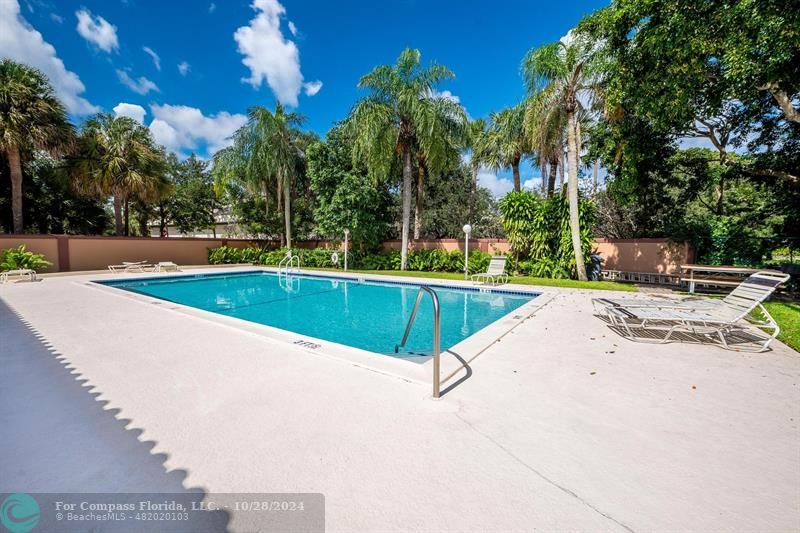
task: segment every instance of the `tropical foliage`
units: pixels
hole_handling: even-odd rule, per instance
[[[28,251],[23,243],[16,248],[12,248],[4,250],[0,250],[0,271],[4,271],[28,269],[39,271],[53,264],[46,260],[44,255]]]

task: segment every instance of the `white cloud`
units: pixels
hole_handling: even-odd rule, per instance
[[[433,98],[440,98],[444,99],[449,100],[455,103],[460,103],[460,98],[457,96],[452,94],[452,92],[448,90],[441,91],[441,92],[435,90],[431,93]]]
[[[298,32],[296,25],[291,21],[288,21],[288,28],[292,35],[296,37]]]
[[[154,119],[150,125],[150,129],[156,142],[163,145],[168,149],[179,153],[189,150],[195,150],[205,144],[209,155],[223,147],[230,145],[230,136],[247,121],[247,116],[240,114],[233,114],[222,112],[215,115],[206,116],[199,109],[187,106],[177,105],[162,105],[152,104],[150,109]]]
[[[159,92],[159,89],[155,83],[143,76],[135,79],[131,78],[127,71],[119,69],[117,69],[116,72],[119,79],[123,84],[135,92],[141,95],[144,95],[151,91]]]
[[[15,0],[0,0],[0,55],[39,69],[48,77],[58,96],[64,103],[70,113],[83,115],[97,112],[101,109],[80,96],[86,90],[77,74],[66,69],[64,63],[57,55],[55,48],[44,40],[42,35],[37,31],[21,16],[19,3]]]
[[[59,24],[62,24],[63,22],[63,18],[59,15],[55,13],[50,13],[50,19]]]
[[[190,64],[185,61],[183,61],[177,65],[178,70],[182,76],[186,76],[190,70],[191,68]]]
[[[216,10],[216,4],[212,2],[209,6],[208,9],[208,13],[211,14]]]
[[[478,174],[478,186],[488,189],[494,197],[502,197],[513,189],[513,182],[509,179],[498,177],[496,173],[484,168],[480,168]]]
[[[238,50],[243,56],[242,63],[250,69],[251,76],[242,79],[257,89],[264,80],[273,92],[277,100],[283,104],[294,107],[298,106],[298,96],[303,85],[303,77],[300,67],[299,51],[295,43],[285,38],[280,28],[280,19],[286,12],[284,6],[277,0],[253,0],[251,7],[258,13],[247,26],[239,27],[234,34],[234,38],[238,44]]]
[[[144,123],[144,118],[146,111],[143,107],[139,105],[121,102],[112,109],[117,117],[124,116],[131,118],[142,124]]]
[[[149,55],[150,55],[152,59],[157,70],[160,71],[161,69],[160,57],[159,56],[155,51],[150,48],[146,46],[143,46],[143,51]]]
[[[321,89],[323,85],[322,81],[317,80],[315,81],[307,82],[303,84],[304,91],[307,96],[313,96],[317,94]]]
[[[75,13],[78,20],[77,29],[78,33],[88,41],[92,43],[105,52],[111,52],[118,49],[119,45],[117,34],[117,28],[101,16],[93,16],[89,10],[85,9],[81,9]]]

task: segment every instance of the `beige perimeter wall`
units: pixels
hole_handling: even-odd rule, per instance
[[[106,269],[109,264],[119,264],[124,261],[146,261],[152,263],[160,261],[171,261],[184,265],[206,265],[208,249],[225,245],[239,248],[256,245],[254,241],[240,239],[107,237],[48,235],[2,235],[0,237],[0,250],[25,244],[28,250],[42,254],[54,264],[47,272],[98,270]],[[679,274],[681,264],[691,263],[694,258],[689,243],[676,243],[661,239],[596,239],[593,247],[604,259],[603,269],[635,272]],[[439,249],[450,251],[464,249],[464,241],[453,239],[411,241],[410,249]],[[509,244],[503,239],[474,239],[469,242],[470,250],[477,249],[489,254],[505,254],[509,252]],[[302,248],[326,247],[339,248],[339,241],[300,241],[295,246]],[[399,239],[383,242],[383,250],[399,250],[401,245]]]

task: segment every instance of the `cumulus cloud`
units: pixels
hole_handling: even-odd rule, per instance
[[[293,36],[297,36],[298,31],[296,26],[292,21],[288,21],[288,27],[290,32]]]
[[[149,55],[152,59],[157,70],[160,71],[161,69],[160,57],[156,52],[147,46],[143,46],[143,51]]]
[[[78,20],[77,31],[82,37],[102,50],[106,52],[111,52],[117,50],[119,46],[117,34],[117,28],[101,16],[93,16],[91,12],[87,9],[81,9],[75,13]]]
[[[58,56],[54,47],[43,39],[42,35],[37,31],[21,16],[19,3],[15,0],[0,0],[0,55],[39,69],[48,77],[58,96],[64,103],[70,113],[82,115],[98,112],[100,108],[92,104],[80,95],[85,92],[85,87],[77,74],[66,69],[64,63]]]
[[[496,173],[484,168],[480,168],[478,174],[478,186],[488,189],[494,197],[502,197],[513,189],[513,183],[510,179],[498,177]]]
[[[168,149],[180,153],[189,150],[196,150],[204,144],[209,154],[231,144],[230,138],[235,131],[245,123],[247,119],[246,115],[223,112],[214,115],[206,116],[199,109],[181,105],[161,105],[154,104],[149,107],[154,118],[149,127],[154,139]]]
[[[315,81],[307,82],[303,84],[304,91],[307,96],[313,96],[317,94],[321,89],[323,85],[322,81],[317,80]]]
[[[117,117],[124,116],[131,118],[142,124],[144,123],[144,118],[146,111],[143,107],[139,105],[121,102],[112,109]]]
[[[159,89],[155,83],[143,76],[135,79],[130,76],[126,70],[117,69],[116,72],[119,79],[123,84],[135,92],[141,95],[144,95],[151,91],[159,92]]]
[[[183,61],[177,65],[177,68],[179,72],[182,76],[186,76],[190,70],[191,68],[190,64],[185,61]]]
[[[450,90],[445,90],[440,92],[435,90],[431,93],[433,98],[440,98],[444,99],[449,100],[455,103],[460,103],[460,98],[452,93]]]
[[[285,38],[280,28],[280,21],[287,11],[278,0],[253,0],[252,7],[257,13],[247,26],[239,27],[234,34],[234,38],[238,45],[238,52],[243,55],[242,63],[249,68],[251,76],[242,80],[249,83],[255,88],[259,88],[262,82],[266,82],[280,103],[294,107],[298,106],[298,96],[303,86],[303,76],[301,72],[298,48],[294,42]]]

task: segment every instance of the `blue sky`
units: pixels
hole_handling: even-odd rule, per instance
[[[307,117],[307,127],[323,136],[333,123],[344,118],[361,93],[356,86],[359,77],[378,64],[393,62],[404,47],[420,48],[424,62],[435,61],[449,66],[457,78],[440,89],[457,97],[473,118],[517,102],[525,94],[518,66],[526,50],[563,37],[582,17],[608,3],[591,0],[580,2],[399,0],[393,3],[370,1],[251,0],[181,1],[119,0],[0,0],[0,55],[35,65],[48,75],[76,121],[99,110],[132,115],[151,128],[158,142],[184,155],[194,150],[206,158],[243,122],[247,107],[258,104],[273,107],[277,98]],[[499,194],[508,187],[508,173],[482,173],[482,183]],[[535,171],[528,166],[523,172],[523,180]]]

